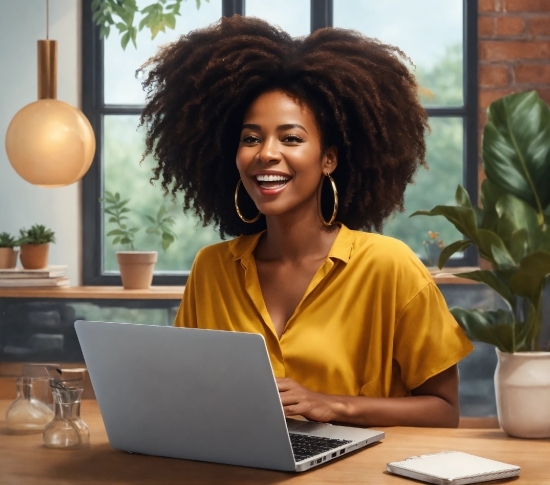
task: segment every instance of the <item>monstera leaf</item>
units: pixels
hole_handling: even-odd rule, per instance
[[[499,309],[495,311],[487,311],[473,310],[469,311],[458,308],[451,308],[450,311],[471,340],[478,341],[494,345],[500,350],[504,352],[514,352],[531,350],[529,346],[529,326],[523,323],[516,323],[511,312]]]
[[[514,94],[501,98],[490,105],[488,112],[488,121],[484,130],[482,148],[483,166],[488,179],[497,186],[527,202],[537,211],[539,225],[543,224],[543,211],[550,203],[550,110],[534,90],[530,92]]]

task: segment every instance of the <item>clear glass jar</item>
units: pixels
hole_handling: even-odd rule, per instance
[[[50,384],[53,395],[54,405],[54,419],[44,428],[43,437],[44,443],[46,447],[55,448],[79,448],[89,446],[89,430],[86,424],[82,420],[80,416],[81,395],[83,390],[83,385],[82,378],[67,378],[61,377],[50,379]]]
[[[15,434],[30,434],[42,432],[44,428],[51,420],[54,415],[52,403],[52,398],[49,386],[49,379],[42,377],[19,377],[16,382],[17,388],[17,397],[13,403],[8,407],[6,414],[6,426],[9,432]]]

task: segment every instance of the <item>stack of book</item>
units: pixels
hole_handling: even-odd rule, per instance
[[[64,287],[69,286],[69,280],[65,275],[66,265],[61,266],[51,266],[41,269],[22,269],[18,268],[12,269],[0,269],[0,288],[4,287]]]

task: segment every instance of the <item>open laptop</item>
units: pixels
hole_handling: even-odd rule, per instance
[[[75,321],[75,327],[111,446],[116,449],[137,453],[287,471],[303,471],[384,439],[384,432],[373,430],[290,419],[285,418],[263,336],[257,334],[103,322]]]

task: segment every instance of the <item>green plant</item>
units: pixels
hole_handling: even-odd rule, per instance
[[[53,231],[47,228],[43,225],[35,224],[28,230],[24,229],[20,229],[20,238],[16,241],[16,245],[31,244],[36,245],[40,244],[55,243],[55,235]]]
[[[111,26],[115,25],[121,36],[121,45],[124,50],[130,41],[137,47],[136,42],[137,32],[147,27],[151,32],[153,40],[160,31],[165,32],[165,28],[174,29],[176,24],[176,17],[181,15],[180,10],[183,0],[157,0],[142,8],[138,8],[135,0],[93,0],[91,4],[93,22],[100,27],[100,38],[107,38],[110,33]],[[197,9],[200,8],[201,0],[195,0]],[[136,27],[137,13],[142,17]]]
[[[16,239],[10,234],[6,232],[2,232],[1,234],[0,232],[0,248],[12,248],[18,245]]]
[[[542,294],[550,269],[550,110],[534,91],[509,95],[492,103],[488,111],[488,122],[484,129],[482,149],[484,170],[487,177],[481,185],[481,206],[472,205],[468,193],[459,185],[456,192],[456,206],[437,206],[429,211],[418,211],[411,215],[443,216],[464,235],[464,239],[454,242],[443,249],[437,265],[441,268],[452,254],[474,245],[482,258],[489,262],[492,269],[461,273],[458,276],[487,284],[507,302],[508,310],[486,311],[451,308],[452,313],[471,339],[493,344],[505,352],[529,351],[547,347],[539,342],[541,323]]]
[[[118,191],[114,194],[106,190],[105,197],[99,200],[104,204],[103,211],[110,216],[108,222],[116,225],[116,228],[107,233],[107,236],[113,238],[113,245],[119,244],[127,246],[131,251],[135,250],[134,242],[136,233],[141,229],[138,227],[130,227],[128,224],[128,218],[127,214],[131,212],[131,209],[127,207],[130,199],[122,199]],[[145,231],[148,234],[156,235],[160,237],[161,247],[165,250],[178,238],[171,228],[175,224],[175,220],[168,213],[164,204],[162,203],[155,216],[145,215],[146,219],[150,222]]]

